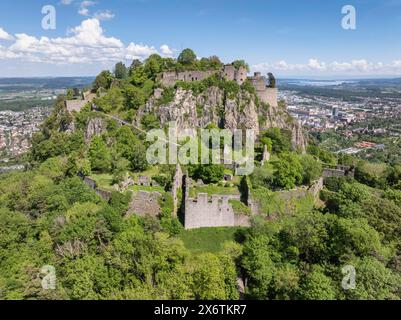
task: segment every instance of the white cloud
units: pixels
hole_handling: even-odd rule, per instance
[[[0,29],[0,40],[13,40],[13,37],[4,30],[1,27]]]
[[[165,44],[160,47],[160,49],[161,53],[165,56],[170,57],[173,55],[174,51],[175,50],[170,49],[168,45]]]
[[[99,20],[110,20],[114,18],[115,16],[116,15],[109,10],[105,10],[103,11],[98,11],[92,16],[95,18]]]
[[[19,56],[6,48],[2,46],[0,46],[0,60],[10,59],[14,59],[19,57]]]
[[[50,38],[46,37],[37,37],[24,33],[16,34],[13,43],[8,47],[0,46],[0,60],[13,59],[19,59],[26,62],[38,62],[56,64],[71,64],[114,63],[121,60],[144,59],[154,53],[159,53],[155,47],[143,44],[130,43],[126,46],[120,39],[113,37],[106,36],[99,20],[95,18],[83,20],[80,25],[70,29],[67,37]],[[160,50],[160,54],[164,55],[173,53],[167,45],[163,45]]]
[[[310,58],[307,63],[301,64],[292,64],[283,60],[275,63],[268,63],[268,62],[256,64],[252,66],[252,70],[264,72],[274,72],[285,75],[318,75],[322,76],[326,75],[361,76],[401,76],[401,60],[397,60],[388,63],[378,62],[371,62],[365,59],[358,59],[342,62],[335,61],[327,63],[314,58]]]
[[[324,62],[320,62],[316,59],[309,59],[308,66],[310,68],[313,70],[323,71],[326,70],[326,64]]]
[[[126,60],[141,59],[155,53],[158,53],[157,50],[153,47],[145,45],[140,44],[130,43],[126,49],[125,58]]]
[[[61,0],[61,4],[64,5],[69,5],[74,1],[72,0]]]
[[[79,8],[78,13],[83,16],[89,16],[89,12],[90,14],[88,7],[93,6],[97,3],[96,2],[87,0],[83,1],[82,1]]]
[[[95,6],[98,3],[95,1],[86,0],[81,2],[79,7],[78,14],[83,15],[81,16],[91,17],[100,20],[110,20],[114,18],[115,14],[110,10],[99,10],[92,14],[91,13],[89,7]],[[70,0],[65,0],[68,1],[72,1]]]

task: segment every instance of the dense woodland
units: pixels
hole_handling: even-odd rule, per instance
[[[126,214],[131,194],[114,192],[110,200],[106,202],[84,184],[77,174],[108,173],[118,183],[126,172],[141,172],[150,168],[145,159],[146,145],[142,134],[127,126],[120,127],[113,121],[108,122],[107,132],[86,142],[84,136],[85,125],[93,113],[88,105],[79,113],[71,115],[64,111],[64,97],[59,97],[53,113],[33,140],[33,146],[28,158],[30,165],[25,172],[2,174],[0,181],[0,299],[240,299],[237,283],[238,276],[247,280],[245,299],[306,299],[401,299],[401,166],[393,163],[372,163],[349,157],[337,157],[319,147],[318,142],[311,140],[306,156],[292,150],[288,131],[271,128],[261,133],[257,147],[258,163],[265,145],[272,152],[272,159],[263,166],[259,166],[248,180],[255,195],[309,185],[320,176],[323,166],[341,164],[355,167],[355,178],[329,178],[320,196],[321,202],[296,205],[290,212],[274,212],[274,208],[267,208],[265,214],[254,218],[250,228],[223,228],[219,230],[184,231],[180,220],[172,218],[172,202],[167,195],[163,200],[163,209],[159,218],[142,218]],[[113,73],[104,70],[94,81],[93,89],[106,93],[94,101],[101,111],[132,121],[139,107],[144,105],[157,85],[157,73],[167,70],[207,70],[222,66],[217,56],[199,60],[191,50],[186,50],[175,60],[152,55],[145,62],[135,61],[129,69],[119,62]],[[189,174],[208,183],[217,183],[225,172],[223,167],[215,165],[187,167]],[[236,90],[252,90],[245,84],[242,88],[233,83],[215,78],[192,84],[190,89],[202,91],[207,85],[220,85],[229,94]],[[43,277],[42,266],[54,266],[57,277],[56,290],[44,290],[41,285]],[[342,268],[350,264],[356,268],[356,289],[344,290],[341,285],[343,277]],[[166,191],[170,190],[174,167],[162,166],[155,177]],[[150,129],[159,125],[156,115],[147,115],[142,120],[143,129]],[[170,102],[172,91],[166,89],[159,103]],[[75,132],[64,130],[74,119],[76,124]],[[238,61],[234,65],[246,66],[246,62]]]

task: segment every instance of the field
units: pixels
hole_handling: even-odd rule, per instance
[[[236,241],[236,235],[244,228],[233,227],[235,228],[206,228],[190,230],[186,230],[181,234],[181,238],[184,243],[185,247],[193,253],[197,254],[204,253],[216,253],[220,252],[223,248],[224,242],[229,241]]]

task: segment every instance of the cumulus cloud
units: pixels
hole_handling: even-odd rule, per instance
[[[38,62],[58,64],[77,63],[75,64],[88,63],[109,63],[123,60],[144,59],[154,53],[159,53],[155,47],[131,42],[127,46],[118,38],[106,36],[99,20],[95,18],[83,20],[80,25],[69,30],[69,35],[65,37],[50,38],[46,37],[37,37],[24,33],[16,34],[13,43],[8,47],[0,46],[0,59],[18,59],[29,62]],[[167,45],[163,45],[160,54],[164,54],[172,52]]]
[[[0,29],[0,40],[13,40],[13,37],[4,30],[1,27]]]
[[[110,20],[114,18],[115,16],[116,15],[109,10],[104,10],[102,11],[98,11],[92,16],[95,18],[99,20]]]
[[[316,59],[309,59],[308,66],[310,68],[313,70],[323,71],[326,70],[326,64],[324,62],[320,62]]]
[[[131,42],[126,49],[125,58],[126,60],[141,59],[148,56],[152,54],[158,53],[157,50],[153,47],[145,45],[140,44],[136,44]]]
[[[83,16],[89,16],[89,7],[95,5],[96,3],[97,2],[86,0],[84,1],[82,1],[79,8],[78,13]]]
[[[160,49],[161,53],[165,56],[170,57],[173,55],[174,51],[175,50],[170,49],[168,45],[165,44],[160,47]]]
[[[275,72],[283,74],[315,75],[332,75],[365,76],[401,76],[401,60],[397,60],[388,63],[378,62],[372,62],[365,59],[357,59],[349,61],[345,61],[341,62],[335,61],[329,63],[321,61],[315,58],[311,58],[305,64],[292,64],[285,61],[284,60],[273,63],[269,63],[267,62],[253,65],[252,68],[254,71],[269,72]]]

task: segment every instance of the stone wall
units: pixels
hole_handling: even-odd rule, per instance
[[[256,94],[260,100],[261,101],[268,104],[272,107],[274,108],[278,106],[278,89],[276,88],[270,88],[266,86],[266,81],[265,77],[262,76],[260,72],[255,72],[254,76],[248,78],[252,83],[256,91]]]
[[[68,112],[72,113],[73,111],[78,112],[80,112],[82,108],[86,105],[87,101],[83,100],[69,100],[65,102],[66,107]]]
[[[96,97],[96,94],[95,94],[88,91],[86,92],[84,92],[82,96],[82,99],[74,100],[67,100],[65,101],[65,105],[67,109],[68,112],[72,113],[73,111],[78,112],[80,112],[83,107],[88,103],[92,102]]]
[[[128,214],[135,214],[139,216],[149,216],[158,217],[161,212],[161,208],[159,203],[159,199],[163,196],[160,193],[156,192],[139,191],[133,194],[131,202],[129,206]]]
[[[286,191],[278,191],[271,195],[271,201],[277,204],[277,211],[271,214],[270,218],[274,218],[276,213],[291,213],[293,209],[293,201],[297,201],[303,199],[307,197],[312,197],[316,205],[320,198],[320,192],[324,187],[323,178],[321,178],[314,182],[312,186],[308,187],[305,186]],[[257,215],[262,213],[260,209],[260,202],[256,199],[252,199],[252,203],[250,203],[250,206],[254,215]],[[266,197],[268,196],[266,193]]]
[[[312,196],[316,202],[319,198],[320,192],[324,187],[323,178],[318,179],[313,185],[309,187],[303,186],[292,190],[279,192],[279,196],[282,200],[289,201],[295,199],[299,199],[304,198],[308,196]]]
[[[278,88],[272,88],[266,87],[265,89],[264,98],[264,102],[269,104],[272,107],[277,107],[278,105]]]
[[[179,191],[182,190],[183,182],[183,178],[184,178],[181,167],[179,164],[177,164],[175,173],[172,186],[172,194],[174,206],[173,215],[174,219],[178,216],[179,202]]]
[[[220,71],[216,70],[208,71],[195,71],[197,70],[190,71],[176,72],[174,71],[164,72],[160,75],[159,79],[163,86],[168,87],[174,86],[177,81],[193,82],[194,81],[201,81],[212,76],[212,75],[217,74],[229,81],[236,81],[240,86],[247,78],[247,70],[241,66],[238,70],[232,65],[225,65]]]
[[[326,179],[332,177],[336,178],[347,177],[354,178],[355,173],[353,168],[346,166],[338,166],[335,168],[324,168],[323,173],[323,178]]]
[[[78,175],[83,181],[86,185],[95,191],[95,193],[105,200],[108,201],[110,200],[112,193],[112,192],[100,189],[101,188],[98,188],[96,181],[88,177],[85,177],[79,174]]]
[[[171,87],[175,85],[177,81],[183,81],[187,82],[200,81],[205,79],[217,73],[217,71],[189,71],[177,72],[174,71],[170,72],[164,72],[160,75],[160,79],[159,79],[162,85],[166,87]]]
[[[240,200],[240,196],[228,196],[214,195],[210,197],[206,194],[199,193],[197,199],[190,198],[186,200],[185,207],[185,229],[191,229],[207,227],[235,227],[237,222],[243,222],[238,218],[236,219],[234,211],[229,201],[230,199]]]

